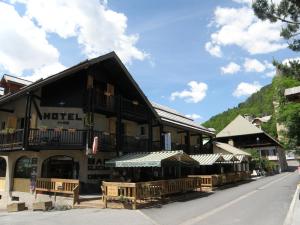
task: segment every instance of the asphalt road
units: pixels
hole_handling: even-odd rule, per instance
[[[158,207],[140,210],[123,210],[101,209],[82,209],[63,211],[41,212],[24,212],[12,213],[0,212],[0,225],[50,225],[54,224],[73,225],[85,224],[90,225],[169,225],[190,225],[195,224],[208,225],[282,225],[284,221],[299,179],[298,173],[284,173],[279,175],[264,178],[234,187],[218,191],[212,194],[191,200],[172,203]]]
[[[177,224],[184,225],[194,225],[192,224],[211,225],[281,225],[283,224],[299,180],[299,173],[282,173],[282,174],[264,178],[245,184],[223,190],[218,191],[209,196],[182,203],[178,202],[164,206],[160,209],[155,208],[142,210],[145,215],[158,224],[165,225]]]

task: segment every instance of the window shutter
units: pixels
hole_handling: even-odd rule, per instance
[[[9,128],[16,129],[17,127],[17,117],[11,116],[9,116],[8,119],[7,124],[7,128]]]

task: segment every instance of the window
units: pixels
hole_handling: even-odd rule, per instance
[[[4,130],[6,125],[5,126],[5,122],[3,120],[1,123],[1,130]]]
[[[140,127],[140,133],[141,135],[145,135],[145,127],[141,126],[143,127]]]
[[[14,174],[14,178],[30,178],[31,174],[31,159],[27,157],[22,157],[18,159],[15,166]]]
[[[0,177],[5,177],[6,175],[6,160],[4,158],[0,157]]]

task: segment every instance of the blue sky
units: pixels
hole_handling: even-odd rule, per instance
[[[169,106],[187,115],[194,115],[197,121],[203,122],[212,116],[238,104],[246,99],[249,95],[265,85],[270,83],[275,70],[271,65],[272,59],[283,60],[298,56],[286,48],[286,42],[279,37],[281,24],[272,24],[257,20],[253,14],[249,4],[250,0],[213,0],[209,1],[189,0],[154,0],[150,1],[132,0],[123,1],[117,0],[100,1],[96,0],[85,1],[81,0],[68,1],[64,0],[58,1],[13,0],[9,1],[0,1],[0,60],[0,74],[7,73],[20,76],[33,80],[52,74],[86,59],[94,57],[115,50],[150,100]]]

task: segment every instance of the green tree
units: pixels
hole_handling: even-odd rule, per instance
[[[300,51],[300,0],[281,0],[279,4],[275,4],[273,1],[267,0],[255,0],[252,5],[252,7],[257,17],[263,20],[268,20],[273,23],[280,21],[284,23],[280,35],[287,40],[288,40],[289,48],[294,51]]]

